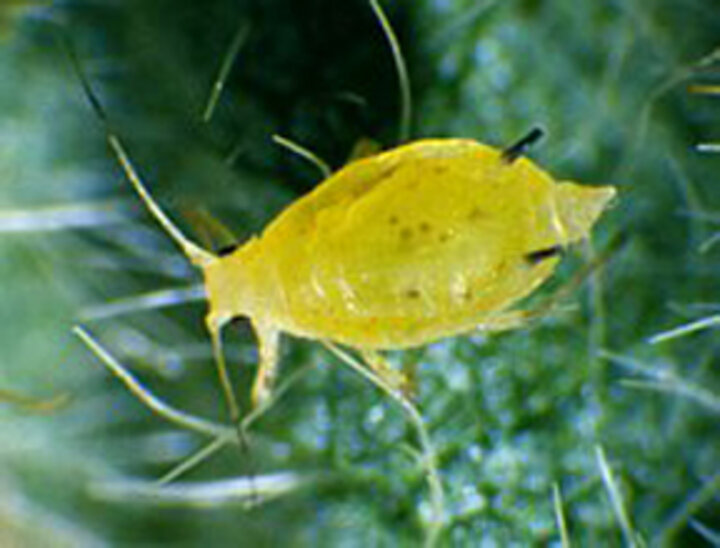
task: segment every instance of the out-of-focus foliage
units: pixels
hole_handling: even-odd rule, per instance
[[[397,407],[312,342],[288,340],[283,348],[282,377],[308,369],[253,430],[252,463],[228,448],[187,475],[196,481],[288,470],[312,478],[309,485],[248,512],[236,504],[209,508],[170,508],[129,498],[111,499],[100,487],[125,476],[154,479],[200,446],[201,440],[153,416],[69,334],[72,324],[82,319],[152,390],[179,408],[221,421],[225,414],[197,302],[98,319],[99,305],[151,291],[187,287],[200,281],[165,236],[151,224],[105,149],[102,125],[93,117],[57,36],[58,28],[70,37],[116,128],[156,196],[188,232],[203,240],[202,222],[208,212],[229,227],[240,241],[259,229],[287,204],[319,182],[315,169],[271,142],[273,132],[294,139],[338,168],[361,137],[393,146],[398,120],[397,81],[387,44],[365,0],[260,0],[74,2],[12,12],[0,56],[0,176],[0,348],[0,545],[48,546],[41,529],[58,545],[209,544],[216,546],[318,546],[417,545],[428,493],[417,463],[405,448],[416,440]],[[712,327],[660,342],[648,340],[661,331],[718,313],[718,251],[711,240],[720,215],[720,154],[696,152],[694,146],[720,136],[720,97],[688,93],[687,85],[720,81],[720,11],[708,0],[629,0],[625,2],[426,0],[383,2],[407,57],[415,101],[413,136],[465,136],[502,146],[539,123],[551,136],[530,154],[561,178],[618,185],[621,198],[600,224],[593,246],[600,250],[613,234],[624,234],[626,243],[560,311],[524,329],[488,338],[470,335],[392,357],[417,373],[418,399],[439,454],[440,473],[448,495],[448,524],[441,543],[452,546],[561,544],[552,494],[558,486],[570,537],[577,546],[637,543],[704,546],[720,531],[720,464],[718,338]],[[238,392],[245,399],[255,366],[254,341],[241,322],[226,334]],[[248,33],[211,122],[200,120],[214,80],[235,33],[245,25]],[[588,248],[567,258],[556,288],[587,260]],[[44,412],[20,402],[69,395],[66,405]]]

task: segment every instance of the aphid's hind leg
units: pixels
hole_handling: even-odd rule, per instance
[[[483,332],[497,332],[517,329],[523,326],[532,320],[542,316],[545,311],[544,306],[542,310],[522,310],[524,309],[504,311],[489,315],[478,322],[477,329]]]
[[[222,337],[221,333],[223,325],[227,322],[209,314],[205,321],[211,340],[213,356],[217,369],[218,375],[223,393],[228,409],[230,419],[233,424],[238,424],[240,417],[240,409],[232,386],[227,367],[222,345]]]
[[[361,350],[360,352],[365,362],[373,371],[377,375],[392,388],[402,394],[409,399],[413,397],[412,390],[412,382],[405,373],[392,367],[382,355],[375,351],[365,350]]]
[[[430,492],[431,516],[427,528],[425,546],[435,546],[445,522],[445,500],[443,487],[439,476],[434,448],[422,416],[415,404],[411,401],[399,390],[388,383],[386,379],[375,372],[379,370],[383,371],[391,368],[387,363],[381,364],[384,358],[376,352],[366,351],[361,352],[369,364],[364,364],[334,344],[328,341],[323,341],[324,345],[347,365],[373,383],[402,407],[416,431],[421,450],[421,462],[424,469]]]

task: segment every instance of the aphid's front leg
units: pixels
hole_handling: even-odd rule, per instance
[[[258,340],[259,354],[259,363],[251,394],[251,400],[253,409],[258,409],[265,406],[270,400],[277,373],[279,338],[279,332],[275,327],[265,324],[253,322],[253,327]]]
[[[209,314],[206,319],[207,328],[211,338],[212,348],[214,360],[217,368],[219,378],[228,409],[231,421],[233,425],[239,425],[240,415],[240,409],[232,385],[228,372],[222,344],[221,330],[227,320],[218,317],[213,314]],[[241,445],[243,445],[243,436],[239,434]]]

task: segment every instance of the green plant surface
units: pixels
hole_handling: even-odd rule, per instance
[[[104,125],[92,114],[61,37],[68,39],[140,173],[167,213],[202,245],[215,248],[256,233],[288,204],[320,182],[316,167],[273,142],[273,133],[294,140],[337,170],[363,138],[387,148],[397,144],[400,106],[397,75],[387,42],[366,0],[253,0],[70,2],[16,2],[12,13],[1,5],[0,100],[0,296],[0,546],[422,546],[429,509],[427,484],[418,461],[416,434],[397,405],[315,341],[283,340],[280,383],[292,381],[274,404],[252,427],[249,452],[226,446],[177,480],[194,483],[253,478],[243,492],[262,491],[273,473],[286,492],[249,510],[241,500],[185,503],[148,496],[150,483],[211,441],[152,414],[71,331],[81,323],[153,393],[179,410],[225,425],[227,415],[204,326],[198,275],[146,213],[105,145]],[[720,12],[708,0],[629,0],[625,2],[426,0],[382,1],[406,58],[413,95],[412,138],[459,136],[504,147],[538,124],[549,133],[528,155],[561,179],[618,186],[619,196],[588,242],[567,255],[557,276],[528,306],[572,284],[573,276],[620,236],[624,242],[551,312],[521,329],[490,336],[475,333],[389,356],[392,362],[415,376],[419,406],[432,439],[448,504],[440,546],[713,546],[720,537],[720,378],[718,374],[718,231],[720,154],[710,146],[720,135],[720,97],[688,86],[720,84]],[[233,383],[245,409],[256,364],[255,343],[246,323],[238,320],[225,333]],[[238,47],[210,120],[203,120],[214,83],[235,38]],[[162,307],[144,297],[160,290],[173,305]],[[234,236],[220,233],[209,220],[218,219]]]

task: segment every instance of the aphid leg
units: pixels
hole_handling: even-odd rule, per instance
[[[257,419],[261,412],[267,409],[272,401],[272,391],[277,371],[279,336],[279,330],[265,324],[253,323],[253,328],[258,339],[259,355],[259,363],[251,394],[251,399],[253,410],[251,414],[253,420]],[[246,428],[249,424],[250,415],[241,421],[240,408],[231,383],[222,346],[221,330],[225,321],[209,315],[207,319],[207,326],[212,341],[213,353],[225,399],[227,403],[230,420],[237,429],[240,446],[247,449],[247,433]]]
[[[231,436],[229,438],[226,434],[223,438],[217,438],[200,449],[195,453],[184,460],[156,481],[157,484],[164,484],[173,481],[177,478],[185,473],[225,446],[229,442],[237,442],[237,437],[233,429],[229,428]],[[285,393],[298,381],[300,377],[310,371],[310,366],[306,366],[295,371],[281,384],[276,389],[272,391],[272,397],[259,406],[251,410],[242,420],[241,427],[244,432],[248,432],[251,425],[259,418]]]
[[[347,365],[370,381],[394,400],[405,412],[416,431],[422,454],[422,463],[430,491],[431,513],[430,521],[427,527],[426,546],[434,546],[444,525],[445,517],[445,499],[443,487],[439,476],[434,448],[423,418],[418,409],[401,391],[391,385],[374,371],[390,368],[387,364],[381,365],[377,362],[384,360],[379,354],[367,351],[362,352],[365,357],[376,363],[367,366],[334,344],[328,341],[321,341],[327,348]]]
[[[404,373],[393,368],[378,352],[363,350],[361,354],[366,363],[371,367],[375,374],[381,378],[392,388],[402,393],[406,398],[412,393],[412,385],[411,381]]]
[[[203,207],[194,207],[183,211],[183,217],[188,220],[194,231],[198,235],[198,239],[205,249],[216,249],[215,253],[219,256],[226,254],[229,249],[238,247],[239,238],[223,223],[209,212]]]
[[[207,321],[207,328],[211,338],[212,352],[221,386],[228,410],[229,417],[232,424],[237,428],[240,423],[240,408],[232,386],[224,354],[222,340],[222,328],[227,322],[208,314]],[[238,428],[238,440],[242,448],[247,446],[245,433]]]
[[[257,409],[266,407],[272,396],[272,391],[275,381],[277,373],[279,338],[279,332],[273,327],[261,324],[253,323],[253,327],[258,340],[259,354],[259,363],[258,368],[251,393],[251,400],[253,409]]]
[[[534,144],[544,136],[544,131],[538,127],[533,127],[526,135],[516,142],[503,150],[501,157],[506,163],[511,164],[528,150],[530,146]]]
[[[238,441],[242,449],[247,449],[248,446],[246,432],[241,428],[240,417],[241,419],[240,409],[229,375],[222,345],[222,327],[226,322],[211,315],[206,318],[207,327],[211,340],[213,355],[225,401],[227,406],[230,420],[237,431]]]
[[[241,419],[240,408],[231,383],[223,350],[221,331],[227,320],[209,314],[206,321],[211,340],[213,353],[221,385],[228,409],[230,420],[234,428],[241,454],[247,461],[250,472],[249,476],[253,482],[256,467],[251,455],[249,440],[245,426]],[[259,502],[256,490],[253,489],[253,495],[246,507],[256,506]]]

